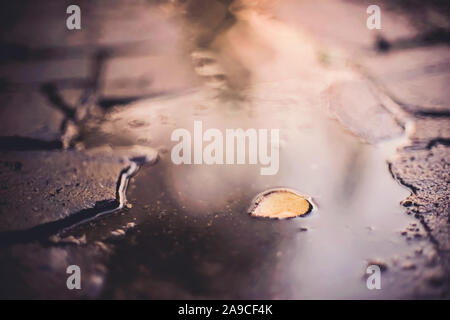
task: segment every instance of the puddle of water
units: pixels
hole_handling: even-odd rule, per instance
[[[132,180],[127,196],[133,207],[122,213],[96,222],[94,227],[81,230],[92,240],[109,237],[114,229],[132,222],[137,225],[117,240],[107,292],[112,295],[119,290],[143,290],[146,297],[162,297],[150,289],[163,283],[172,287],[169,296],[233,298],[332,298],[393,297],[403,294],[396,289],[395,278],[385,282],[384,290],[367,290],[364,277],[368,260],[376,258],[389,258],[408,249],[409,244],[401,238],[400,231],[413,220],[402,211],[399,202],[410,193],[393,180],[388,171],[386,160],[392,149],[385,145],[367,145],[344,130],[338,122],[332,120],[291,92],[288,99],[231,99],[224,101],[201,89],[182,96],[144,101],[113,113],[97,132],[92,131],[86,141],[132,144],[144,143],[159,150],[160,162],[151,166],[144,166]],[[194,119],[203,121],[203,129],[216,128],[224,132],[228,128],[280,129],[280,172],[272,176],[260,176],[260,165],[173,165],[170,156],[171,149],[176,143],[169,140],[173,129],[185,128],[193,134]],[[319,210],[301,219],[276,220],[254,219],[248,213],[249,205],[257,194],[275,187],[288,188],[312,197]],[[266,84],[252,89],[246,96],[260,96],[268,89]],[[138,119],[145,119],[146,123],[139,127],[127,125]],[[135,283],[144,281],[148,290]]]
[[[87,234],[88,240],[111,239],[115,246],[104,296],[109,297],[186,298],[377,298],[405,297],[409,293],[402,290],[390,269],[383,273],[382,290],[368,291],[364,277],[368,262],[378,258],[387,259],[411,249],[399,232],[413,220],[402,212],[399,202],[410,193],[391,178],[385,161],[392,150],[390,145],[366,145],[321,112],[321,93],[335,81],[360,81],[359,77],[347,69],[329,68],[320,65],[310,39],[280,22],[252,12],[244,11],[237,15],[237,23],[215,39],[211,45],[216,51],[211,60],[217,59],[223,74],[216,74],[227,83],[216,91],[203,88],[180,94],[142,101],[111,111],[102,124],[88,124],[82,141],[88,149],[107,144],[113,147],[141,145],[159,150],[159,163],[144,166],[131,181],[127,196],[133,207],[94,222],[78,231]],[[174,129],[185,128],[194,136],[194,121],[202,121],[204,131],[210,128],[218,129],[224,134],[226,129],[280,129],[279,171],[273,176],[260,176],[261,165],[174,165],[169,154],[176,143],[169,140]],[[303,218],[279,220],[254,218],[247,213],[254,196],[273,188],[287,188],[312,197],[316,210]]]

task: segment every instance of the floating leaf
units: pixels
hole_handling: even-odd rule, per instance
[[[257,217],[263,217],[277,219],[291,218],[293,217],[302,216],[308,213],[312,210],[312,204],[306,197],[299,194],[294,191],[287,189],[271,189],[260,194],[255,198],[249,211],[252,216]]]

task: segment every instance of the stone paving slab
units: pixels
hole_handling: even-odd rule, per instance
[[[326,92],[326,96],[328,101],[328,106],[331,112],[342,123],[354,133],[369,142],[374,143],[389,139],[398,138],[403,134],[404,130],[402,125],[388,109],[384,106],[380,97],[382,93],[378,91],[366,81],[362,81],[342,82],[333,84]],[[367,118],[367,122],[362,120]]]
[[[407,110],[411,112],[423,112],[448,113],[450,109],[449,103],[450,95],[448,88],[448,83],[450,80],[450,48],[443,46],[437,47],[428,47],[395,51],[387,54],[380,54],[363,59],[361,63],[368,72],[371,77],[383,85],[395,101],[400,104]]]
[[[415,118],[413,125],[408,129],[408,137],[411,141],[412,146],[416,148],[429,149],[434,146],[440,144],[448,145],[450,137],[450,120],[448,117],[438,118],[421,118]]]
[[[173,49],[175,50],[164,55],[151,55],[147,57],[126,57],[109,59],[106,64],[103,82],[103,88],[100,93],[103,96],[112,98],[125,97],[144,97],[158,94],[175,92],[187,89],[200,84],[199,80],[193,69],[190,57],[188,53],[184,56],[180,56],[178,49]]]
[[[118,158],[103,156],[89,156],[79,151],[34,151],[32,152],[0,152],[0,197],[1,201],[0,212],[0,231],[27,229],[44,223],[61,219],[81,210],[94,207],[97,202],[116,199],[116,185],[121,171],[126,165]]]
[[[64,79],[77,79],[89,77],[90,72],[90,59],[84,58],[86,59],[66,59],[47,61],[19,62],[11,62],[7,64],[0,65],[0,77],[8,82],[15,84],[34,84],[38,85],[46,82]]]
[[[371,52],[375,45],[377,36],[380,32],[390,41],[400,38],[408,38],[416,36],[418,32],[409,22],[407,18],[402,14],[390,10],[386,10],[386,6],[379,3],[382,13],[382,30],[378,31],[369,30],[366,26],[367,15],[366,10],[369,5],[374,3],[367,1],[343,1],[325,0],[320,2],[311,0],[303,1],[290,0],[288,1],[280,1],[278,16],[288,23],[299,27],[303,31],[312,36],[325,50],[333,48],[333,50],[346,52],[346,54],[355,55],[367,54]]]
[[[6,92],[0,93],[1,104],[0,109],[0,119],[8,119],[8,121],[3,121],[0,127],[0,136],[17,136],[26,137],[50,141],[59,140],[61,135],[61,126],[65,116],[60,112],[50,106],[47,100],[41,93],[34,90],[24,90],[17,92]]]

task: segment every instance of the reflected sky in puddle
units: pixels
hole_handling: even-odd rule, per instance
[[[87,234],[88,241],[105,239],[115,244],[105,297],[188,298],[389,298],[406,296],[388,270],[383,275],[383,290],[367,290],[364,276],[368,262],[378,258],[387,259],[412,249],[399,233],[414,219],[405,215],[398,203],[410,193],[391,178],[385,159],[394,151],[394,142],[376,145],[365,144],[323,113],[322,93],[335,81],[358,81],[362,79],[345,67],[323,66],[317,58],[317,53],[306,36],[269,17],[245,10],[236,15],[237,21],[232,27],[216,37],[210,46],[215,52],[198,52],[191,57],[204,61],[195,69],[199,75],[215,79],[209,90],[206,86],[183,93],[146,100],[111,110],[103,121],[88,123],[84,129],[83,142],[87,149],[124,147],[140,145],[157,149],[160,157],[158,164],[144,166],[131,181],[127,195],[132,207],[121,213],[100,219],[76,232]],[[193,134],[194,120],[202,121],[204,130],[214,127],[224,133],[226,129],[280,129],[280,161],[278,174],[271,176],[260,176],[260,165],[174,165],[169,155],[175,143],[169,140],[174,129],[185,128]],[[289,188],[311,197],[317,208],[305,217],[285,220],[256,219],[247,214],[252,199],[261,192],[276,187]],[[137,225],[122,232],[111,233],[131,222]]]
[[[267,84],[253,87],[245,96],[258,98],[221,100],[214,91],[198,90],[182,95],[144,101],[112,112],[105,123],[90,131],[86,144],[102,141],[111,145],[143,144],[159,150],[160,158],[157,164],[144,166],[131,181],[128,198],[133,207],[120,214],[105,218],[78,231],[87,234],[90,240],[108,238],[114,230],[134,221],[137,225],[117,240],[107,295],[118,295],[117,290],[128,290],[137,296],[164,297],[164,293],[152,291],[152,287],[170,287],[168,297],[265,298],[315,298],[374,297],[381,293],[367,290],[364,278],[367,261],[376,258],[389,258],[407,250],[409,245],[399,234],[412,220],[402,210],[398,203],[410,193],[391,178],[385,159],[393,150],[393,142],[375,146],[364,143],[343,129],[341,125],[293,94],[295,88],[286,83],[283,98],[276,101],[260,97],[271,88]],[[173,165],[170,156],[171,149],[176,143],[169,140],[175,128],[185,128],[192,132],[194,120],[202,120],[204,129],[216,128],[224,132],[228,128],[280,128],[280,170],[275,176],[260,176],[260,165]],[[277,221],[251,218],[247,210],[255,195],[273,187],[291,188],[311,197],[318,208],[304,218]],[[396,297],[395,286],[383,291],[382,297]],[[135,283],[144,280],[146,285]]]

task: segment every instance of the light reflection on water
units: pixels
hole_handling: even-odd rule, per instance
[[[138,266],[144,265],[155,278],[149,281],[149,287],[157,279],[164,279],[185,293],[194,296],[265,298],[332,298],[373,296],[378,293],[368,291],[363,278],[367,261],[379,257],[389,258],[407,249],[408,245],[400,236],[400,230],[413,220],[403,213],[399,203],[409,192],[391,178],[385,161],[392,149],[388,145],[368,145],[344,130],[338,122],[328,118],[317,109],[311,108],[292,92],[289,101],[281,99],[279,105],[272,100],[222,100],[214,97],[215,92],[200,90],[184,95],[140,102],[126,108],[116,110],[100,128],[101,136],[114,146],[115,137],[120,136],[121,144],[148,140],[147,145],[159,149],[161,158],[156,165],[143,167],[131,183],[128,198],[133,205],[124,215],[103,220],[104,226],[95,228],[87,235],[93,239],[107,235],[113,229],[133,220],[137,225],[134,231],[118,242],[117,264],[126,265],[113,272],[112,280],[133,277],[124,274],[123,267],[136,277]],[[170,150],[176,142],[170,141],[171,132],[177,128],[185,128],[193,133],[193,120],[202,120],[204,129],[217,128],[224,132],[226,128],[280,128],[280,170],[275,176],[260,176],[259,165],[174,165],[170,158]],[[274,187],[287,187],[311,196],[319,209],[306,217],[280,221],[254,219],[249,216],[247,210],[252,198],[259,193]],[[95,142],[100,140],[93,130],[90,135]],[[145,124],[135,127],[136,120],[145,120]],[[266,85],[252,90],[268,90]],[[390,291],[385,298],[397,294]]]
[[[111,231],[132,221],[137,226],[115,242],[116,246],[105,296],[119,296],[125,292],[130,296],[156,298],[327,298],[400,297],[404,296],[388,272],[383,291],[368,291],[363,279],[368,260],[380,257],[388,259],[407,250],[409,245],[400,236],[400,231],[413,220],[404,214],[398,203],[409,194],[389,174],[386,159],[393,150],[392,143],[373,145],[365,144],[347,131],[336,121],[328,118],[322,109],[321,93],[335,81],[352,81],[360,79],[347,69],[327,69],[319,62],[309,39],[281,23],[251,11],[239,12],[235,25],[212,40],[213,56],[220,68],[210,65],[211,72],[224,72],[211,89],[201,88],[178,94],[142,101],[111,111],[102,123],[87,123],[83,141],[88,149],[108,144],[112,147],[141,145],[158,149],[161,158],[156,165],[143,167],[131,183],[128,198],[133,207],[122,214],[103,219],[92,228],[83,229],[91,240],[108,238]],[[174,165],[169,156],[174,143],[170,141],[171,131],[183,127],[193,133],[194,120],[202,120],[204,129],[280,129],[280,170],[275,176],[260,176],[260,165]],[[261,192],[275,187],[291,188],[311,197],[318,208],[307,217],[278,221],[251,218],[247,211],[252,199]]]

